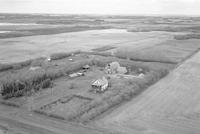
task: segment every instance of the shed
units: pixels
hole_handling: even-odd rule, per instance
[[[91,69],[90,68],[90,66],[88,65],[86,65],[81,68],[85,70]]]

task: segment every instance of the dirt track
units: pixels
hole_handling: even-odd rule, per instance
[[[199,52],[190,59],[185,62],[172,72],[165,78],[149,88],[139,96],[134,99],[130,102],[122,106],[109,115],[104,118],[97,121],[97,125],[101,127],[104,126],[105,129],[116,131],[128,133],[132,133],[157,134],[199,134],[200,130],[200,105],[199,101],[200,95],[200,83],[199,85],[200,73],[199,69],[200,67],[200,52]]]
[[[64,122],[53,119],[48,119],[48,118],[44,116],[40,116],[36,114],[29,112],[23,109],[19,109],[5,106],[4,105],[0,105],[0,134],[1,134],[2,131],[8,132],[5,134],[81,134],[90,134],[88,133],[97,134],[102,134],[99,131],[85,127],[83,127],[78,125],[74,125]]]

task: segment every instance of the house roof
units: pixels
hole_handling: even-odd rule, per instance
[[[92,83],[94,84],[91,85],[96,86],[102,86],[108,84],[108,82],[106,78],[104,77],[101,79],[99,79]]]

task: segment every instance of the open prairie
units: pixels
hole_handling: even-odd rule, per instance
[[[198,80],[199,80],[200,49],[199,28],[200,21],[199,17],[170,17],[142,16],[109,16],[87,15],[67,15],[35,14],[0,14],[0,86],[1,90],[0,95],[0,132],[15,134],[63,134],[67,133],[74,134],[105,134],[109,133],[162,134],[199,134],[200,130],[200,110],[198,101],[200,96]]]

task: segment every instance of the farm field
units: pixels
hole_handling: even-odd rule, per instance
[[[195,56],[185,62],[177,68],[166,77],[154,85],[152,86],[130,102],[124,105],[119,108],[98,121],[97,122],[98,126],[104,127],[108,130],[119,132],[130,133],[147,134],[151,133],[158,134],[167,134],[171,133],[176,134],[198,134],[200,131],[199,129],[200,125],[200,109],[198,101],[199,97],[199,81],[198,83],[199,75],[199,69],[200,61],[199,63],[200,53],[197,53]]]
[[[152,44],[144,45],[145,46],[139,45],[138,47],[134,47],[133,45],[122,46],[118,48],[114,51],[114,55],[118,57],[125,57],[134,60],[154,62],[175,63],[173,64],[176,64],[180,62],[186,57],[190,55],[191,53],[195,53],[200,48],[199,41],[200,40],[192,39],[190,40],[183,41],[177,40],[168,40],[164,42],[151,45]]]
[[[200,49],[199,30],[200,19],[197,17],[183,17],[129,16],[68,15],[32,14],[0,14],[0,127],[0,133],[23,134],[63,134],[67,133],[72,134],[89,134],[87,133],[100,134],[121,133],[128,134],[132,133],[139,134],[196,134],[200,131],[199,108],[198,99],[200,94],[197,89],[199,88],[198,84]]]
[[[150,35],[146,33],[134,34],[136,33],[128,32],[123,29],[110,29],[106,30],[93,30],[81,32],[76,32],[59,34],[51,35],[44,35],[34,36],[22,37],[14,38],[0,39],[0,63],[6,63],[10,62],[10,63],[22,61],[39,57],[46,57],[53,53],[64,52],[68,52],[77,50],[88,51],[95,48],[106,46],[111,46],[115,47],[124,46],[139,46],[142,44],[154,45],[165,41],[172,37],[173,33],[157,32],[152,32]]]

